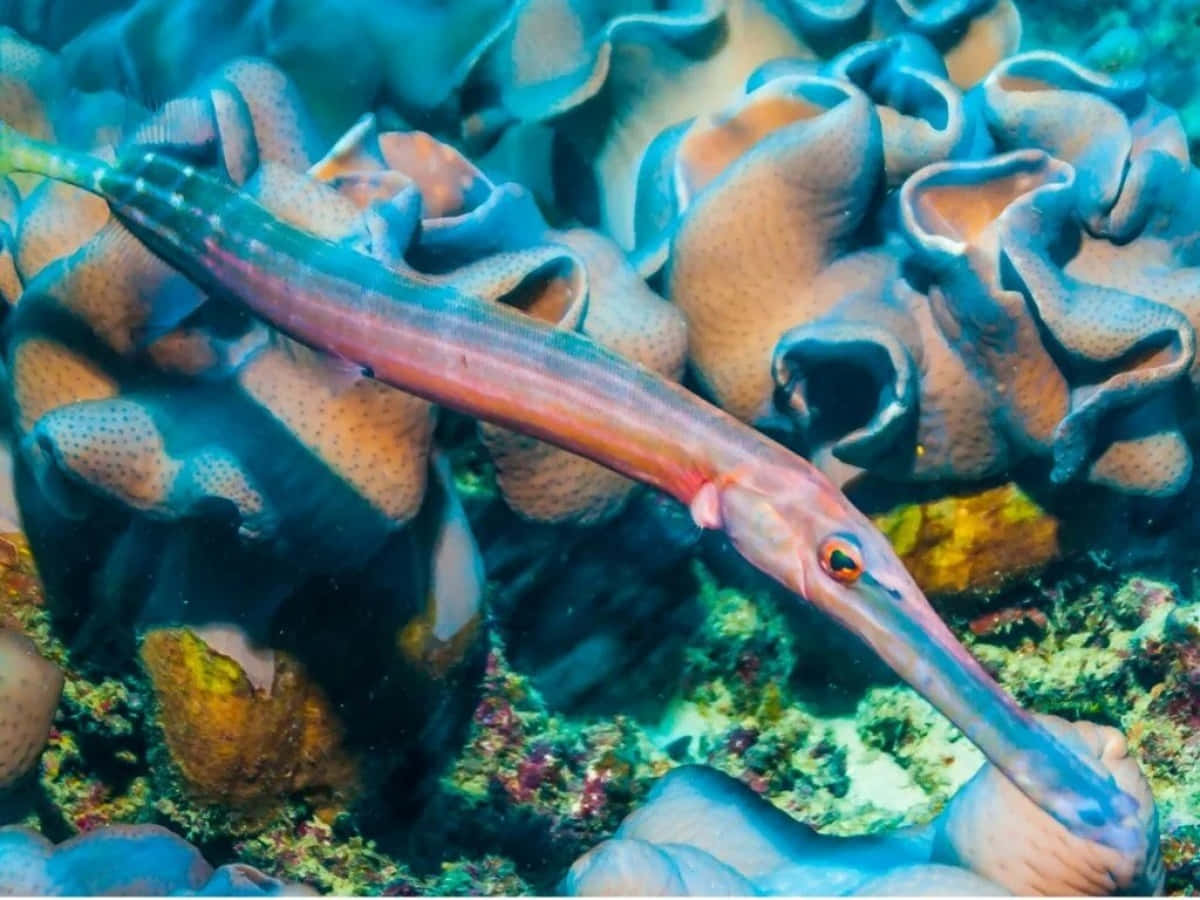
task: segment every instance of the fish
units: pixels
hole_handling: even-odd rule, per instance
[[[748,562],[858,636],[889,666],[957,726],[1029,799],[1078,836],[1130,853],[1144,840],[1136,820],[1137,803],[1105,774],[1054,737],[993,680],[941,620],[883,535],[822,472],[796,454],[691,392],[579,335],[553,326],[458,288],[452,279],[429,277],[394,260],[389,266],[348,245],[328,241],[283,222],[264,206],[212,172],[153,146],[133,147],[112,163],[39,141],[0,123],[0,174],[19,171],[68,183],[105,199],[114,215],[149,249],[213,297],[235,303],[291,338],[358,368],[368,376],[451,409],[554,444],[663,492],[686,506],[698,527],[719,530]]]

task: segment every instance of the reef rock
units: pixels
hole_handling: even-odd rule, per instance
[[[919,585],[929,594],[945,594],[992,589],[1017,576],[1033,571],[1055,559],[1059,552],[1059,522],[1012,483],[975,493],[954,495],[926,502],[905,505],[875,516],[874,521],[887,536]]]

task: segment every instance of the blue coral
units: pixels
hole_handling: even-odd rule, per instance
[[[625,819],[612,838],[579,858],[562,881],[568,894],[743,895],[867,895],[942,892],[971,895],[1135,892],[1161,891],[1164,875],[1158,839],[1157,815],[1149,787],[1116,731],[1082,722],[1072,727],[1061,719],[1045,718],[1047,725],[1105,768],[1138,799],[1139,842],[1120,854],[1072,836],[1035,806],[988,764],[963,786],[933,822],[888,833],[847,837],[821,834],[777,809],[738,780],[705,766],[680,766],[658,781],[644,805]]]
[[[301,885],[289,885],[242,864],[227,865],[214,870],[195,847],[173,833],[157,825],[113,826],[93,830],[56,846],[34,831],[13,826],[0,828],[0,893],[50,896],[274,896],[310,892]]]

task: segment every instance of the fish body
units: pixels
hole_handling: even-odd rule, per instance
[[[448,407],[549,442],[666,492],[688,506],[699,526],[722,530],[747,561],[817,606],[868,643],[892,668],[961,728],[992,762],[1038,805],[1079,836],[1133,853],[1145,839],[1136,821],[1137,804],[1107,775],[1088,763],[1020,708],[984,671],[941,621],[883,536],[824,475],[800,457],[679,386],[599,346],[581,334],[553,327],[399,264],[388,266],[351,246],[327,241],[285,223],[236,187],[187,162],[153,150],[137,150],[112,165],[28,139],[0,124],[0,167],[63,180],[103,197],[117,217],[148,247],[206,291],[238,303],[294,339],[360,367],[376,379]]]

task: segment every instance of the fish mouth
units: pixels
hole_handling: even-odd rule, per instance
[[[853,589],[833,598],[811,597],[811,602],[866,643],[891,668],[954,723],[1014,785],[1073,834],[1125,852],[1136,849],[1145,841],[1137,817],[1137,804],[1108,773],[1073,751],[1023,709],[999,686],[951,632],[913,582],[890,587],[864,572]]]
[[[777,403],[810,450],[828,446],[836,459],[867,469],[881,463],[915,427],[917,408],[917,368],[909,350],[884,328],[862,322],[824,321],[796,327],[784,333],[775,347],[772,364]]]

